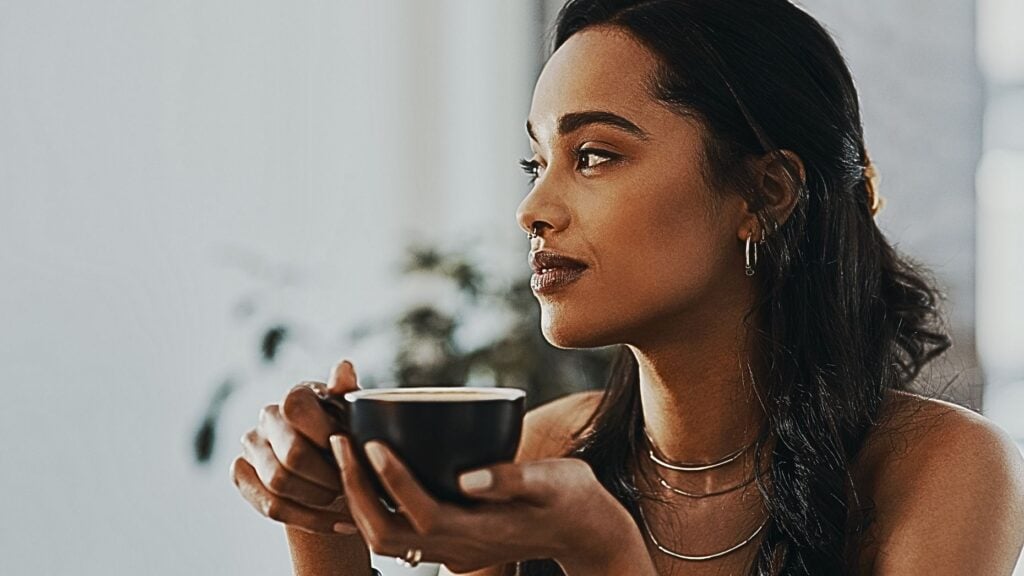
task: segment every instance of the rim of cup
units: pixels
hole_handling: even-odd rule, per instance
[[[346,401],[352,401],[363,398],[388,400],[387,396],[395,395],[412,396],[454,392],[483,393],[494,395],[499,397],[483,399],[479,401],[496,399],[504,401],[513,400],[526,396],[526,391],[518,388],[488,387],[458,386],[444,386],[440,387],[415,387],[393,388],[376,388],[359,390],[345,393],[344,397]],[[412,398],[402,401],[419,401],[418,399]],[[466,400],[456,400],[461,402]]]

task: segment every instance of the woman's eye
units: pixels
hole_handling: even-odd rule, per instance
[[[529,160],[525,159],[520,159],[519,164],[521,168],[526,174],[530,176],[529,182],[532,185],[539,176],[540,163],[534,160]]]
[[[576,149],[573,152],[577,160],[576,170],[582,170],[593,169],[609,161],[617,159],[618,155],[607,151],[594,149],[588,149],[584,150]],[[519,160],[519,166],[529,177],[530,186],[534,184],[541,174],[542,166],[537,160],[532,160],[524,158]]]
[[[579,150],[577,153],[578,162],[577,169],[587,169],[594,168],[609,161],[614,159],[617,155],[600,150],[589,149],[585,150]]]

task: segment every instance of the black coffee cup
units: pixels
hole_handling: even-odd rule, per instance
[[[474,501],[463,494],[458,485],[458,476],[465,471],[513,460],[519,445],[525,408],[526,391],[515,388],[477,387],[417,387],[358,390],[337,396],[320,396],[321,404],[336,421],[338,432],[346,434],[353,442],[358,459],[370,476],[381,500],[394,512],[395,506],[370,466],[363,448],[371,440],[382,441],[402,460],[427,491],[440,500],[466,505]]]

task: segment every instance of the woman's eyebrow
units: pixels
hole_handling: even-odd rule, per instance
[[[647,140],[650,135],[630,120],[616,114],[605,111],[583,111],[564,114],[558,121],[558,133],[563,136],[589,125],[598,124],[614,127],[642,140]],[[529,120],[526,124],[526,129],[532,140],[538,141]]]

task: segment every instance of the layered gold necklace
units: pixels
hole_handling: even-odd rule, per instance
[[[749,444],[713,462],[695,463],[672,461],[661,455],[645,426],[643,430],[648,443],[647,456],[658,467],[688,473],[701,472],[721,467],[737,460],[755,444]],[[642,504],[638,502],[638,507],[645,532],[659,551],[676,559],[688,561],[704,561],[723,557],[743,547],[755,539],[767,524],[770,517],[766,517],[756,529],[746,538],[722,551],[704,555],[684,554],[670,549],[661,544],[652,531],[646,518]],[[759,463],[754,463],[752,476],[742,482],[724,489],[701,493],[684,490],[669,484],[656,468],[655,473],[660,485],[678,495],[690,498],[705,498],[729,493],[740,489],[752,483],[758,475]],[[636,475],[634,471],[633,483],[636,487]]]

